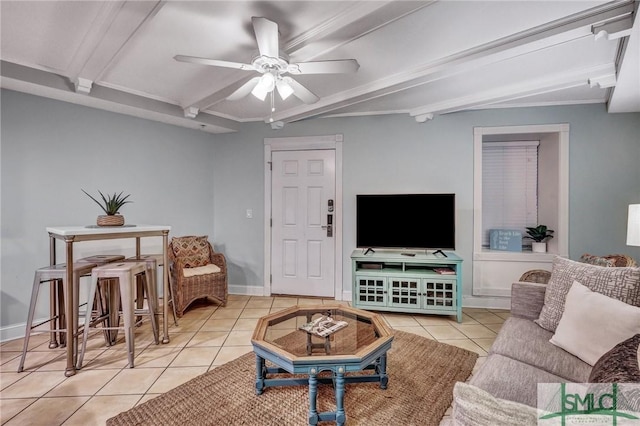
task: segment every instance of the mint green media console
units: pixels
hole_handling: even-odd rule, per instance
[[[351,254],[353,283],[352,294],[352,303],[354,307],[367,310],[393,311],[398,312],[449,315],[456,315],[457,321],[462,322],[462,259],[453,252],[444,252],[446,257],[441,254],[428,254],[424,251],[409,250],[405,251],[376,250],[365,255],[365,250],[357,249]],[[450,273],[444,275],[436,271],[441,268]]]

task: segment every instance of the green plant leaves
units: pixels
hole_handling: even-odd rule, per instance
[[[109,195],[105,196],[101,191],[98,191],[102,199],[102,202],[92,196],[83,189],[80,189],[95,202],[96,202],[107,215],[113,215],[117,214],[122,206],[127,203],[131,203],[132,201],[127,200],[131,194],[124,196],[122,191],[118,194]]]

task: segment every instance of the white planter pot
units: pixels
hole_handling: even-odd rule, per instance
[[[545,253],[547,250],[547,244],[544,242],[532,242],[532,251],[538,253]]]

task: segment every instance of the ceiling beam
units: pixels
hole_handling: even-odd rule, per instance
[[[433,1],[391,1],[379,2],[361,1],[355,3],[347,11],[328,20],[285,43],[284,49],[290,57],[292,62],[300,62],[312,60],[333,50],[348,42],[363,36],[408,14],[434,3]],[[219,91],[211,93],[189,103],[188,107],[193,107],[202,111],[224,100],[239,87],[255,76],[255,74],[241,76],[232,84]]]
[[[53,73],[3,61],[0,61],[0,87],[77,104],[180,126],[200,130],[211,133],[222,133],[235,132],[239,130],[239,124],[235,121],[207,114],[199,114],[197,119],[184,118],[184,110],[180,106],[94,84],[90,94],[78,94],[67,78]]]
[[[623,18],[632,14],[634,10],[634,3],[630,1],[605,4],[519,33],[441,59],[366,85],[327,97],[312,105],[305,105],[278,112],[273,116],[273,120],[288,122],[296,121],[328,113],[332,111],[425,84],[430,83],[476,69],[488,65],[585,37],[594,37],[594,31],[601,27],[603,23],[614,21],[629,22]]]
[[[158,13],[165,3],[164,1],[116,1],[114,2],[104,2],[88,33],[84,36],[83,41],[78,48],[70,65],[65,74],[77,88],[79,92],[87,93],[87,81],[94,82],[98,81],[106,71],[116,60],[128,43],[150,19]]]

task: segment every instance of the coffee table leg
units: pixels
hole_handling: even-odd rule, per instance
[[[256,389],[255,391],[257,395],[262,394],[264,389],[264,373],[265,361],[261,356],[256,355]]]
[[[316,405],[317,395],[317,385],[316,370],[311,368],[308,381],[309,385],[309,404],[308,425],[317,425],[319,418]]]
[[[336,376],[336,385],[335,389],[336,401],[336,422],[337,426],[341,426],[345,424],[346,418],[344,407],[345,384],[344,375],[344,369],[341,367],[339,367]]]
[[[380,376],[380,388],[383,389],[387,389],[388,377],[386,373],[387,356],[386,352],[385,354],[381,355],[379,359],[379,372],[378,372]]]

